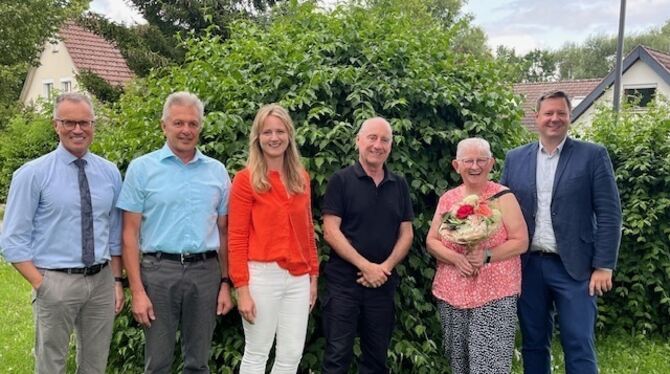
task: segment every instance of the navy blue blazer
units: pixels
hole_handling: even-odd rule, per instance
[[[607,151],[603,146],[567,138],[560,155],[553,187],[551,206],[552,223],[560,257],[568,273],[576,280],[587,280],[595,268],[615,269],[621,237],[622,216],[619,194],[615,180],[612,164]],[[529,238],[531,243],[535,229],[535,219],[537,207],[536,170],[539,143],[535,142],[511,150],[507,154],[500,183],[510,188],[518,200],[529,231]],[[526,263],[529,251],[522,256],[522,265]]]

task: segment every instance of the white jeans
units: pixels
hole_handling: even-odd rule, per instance
[[[303,351],[309,314],[309,302],[310,284],[309,275],[294,276],[274,262],[249,262],[249,290],[256,307],[256,314],[255,323],[251,324],[243,319],[243,324],[245,336],[245,349],[240,368],[240,374],[264,374],[268,357],[276,335],[277,343],[272,374],[296,373]]]

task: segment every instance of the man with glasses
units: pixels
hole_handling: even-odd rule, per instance
[[[77,338],[77,371],[85,373],[105,373],[114,317],[123,307],[123,292],[121,284],[121,232],[120,211],[114,207],[121,188],[121,175],[114,164],[88,151],[95,132],[94,112],[90,99],[81,93],[66,93],[57,97],[54,109],[53,126],[61,142],[55,150],[25,164],[14,173],[9,192],[2,239],[0,243],[5,259],[12,264],[31,285],[35,326],[36,373],[64,373],[71,333],[74,328]]]
[[[133,160],[129,166],[117,206],[123,210],[123,255],[132,295],[132,311],[135,319],[143,326],[146,340],[145,351],[145,373],[171,373],[177,330],[181,330],[184,373],[209,373],[208,363],[212,338],[217,314],[226,314],[232,307],[227,267],[227,215],[230,180],[225,167],[221,162],[204,155],[196,148],[202,127],[204,105],[195,95],[185,92],[170,94],[164,105],[161,126],[167,142],[162,148]]]
[[[536,123],[539,134],[539,141],[514,149],[507,154],[501,182],[512,190],[519,201],[529,231],[530,247],[528,252],[522,256],[522,290],[518,305],[518,312],[522,334],[522,354],[525,374],[550,374],[550,350],[555,310],[557,314],[567,373],[594,374],[598,372],[595,351],[594,332],[597,310],[596,297],[612,289],[612,272],[616,264],[621,235],[622,216],[620,202],[612,165],[606,149],[600,145],[571,139],[567,134],[570,124],[571,105],[568,97],[563,91],[553,91],[541,96],[536,105]]]

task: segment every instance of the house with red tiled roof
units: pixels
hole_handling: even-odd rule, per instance
[[[25,104],[33,103],[40,97],[50,99],[55,91],[62,92],[68,92],[81,90],[76,80],[76,75],[81,72],[86,71],[92,72],[104,79],[112,85],[124,85],[134,77],[125,60],[118,49],[105,39],[82,27],[72,22],[67,22],[60,28],[55,41],[47,42],[41,54],[39,66],[31,68],[26,79],[19,99]]]
[[[532,131],[536,131],[534,121],[534,108],[537,98],[543,93],[553,90],[564,90],[572,99],[572,121],[575,127],[590,123],[598,105],[603,104],[611,106],[613,98],[613,88],[615,73],[613,69],[607,76],[602,79],[550,82],[540,83],[523,83],[514,85],[514,91],[525,99],[522,103],[524,113],[522,123]],[[664,52],[640,45],[630,52],[623,60],[621,86],[622,100],[626,100],[638,106],[642,109],[661,95],[670,98],[670,53]]]

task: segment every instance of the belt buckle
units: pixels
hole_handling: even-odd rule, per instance
[[[183,252],[180,252],[180,261],[183,266],[185,262],[185,258],[189,257],[188,256],[188,253],[184,254]]]

